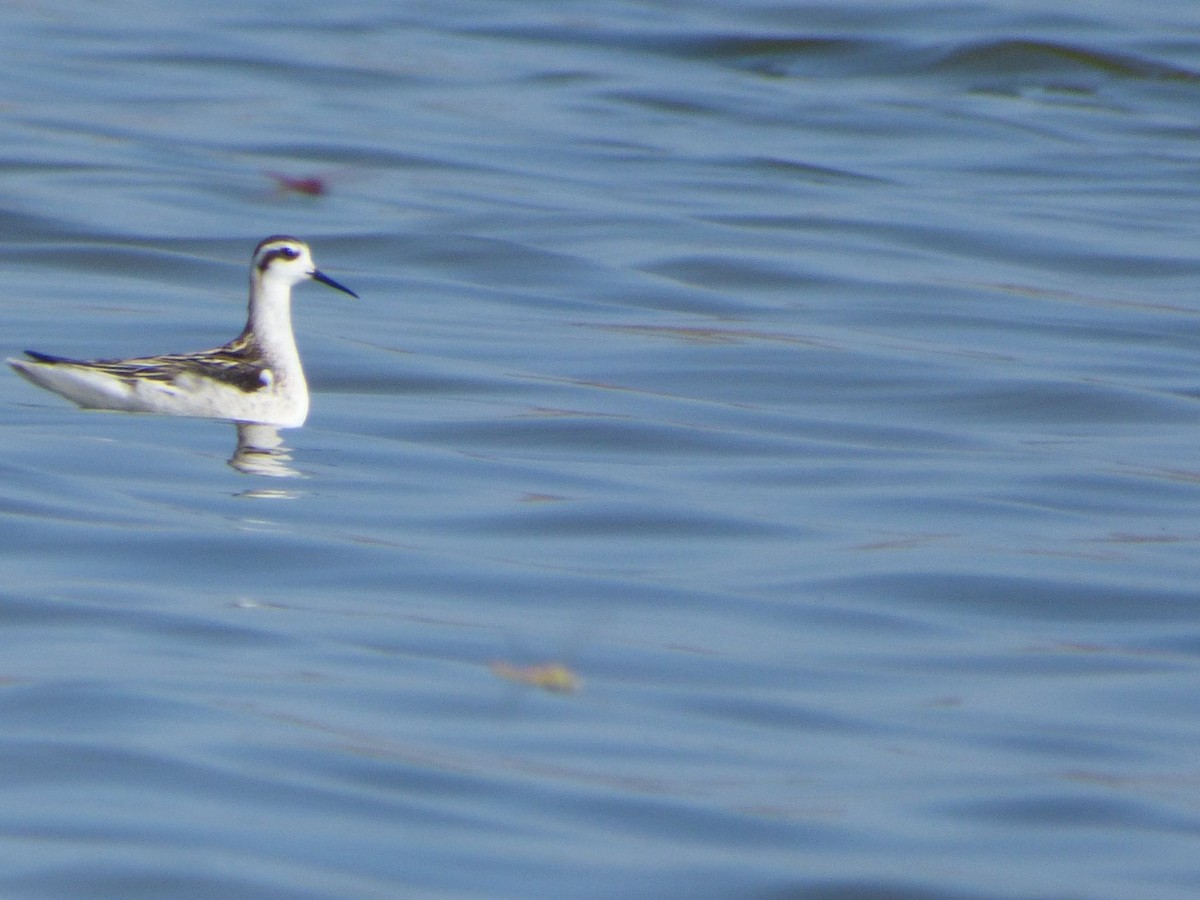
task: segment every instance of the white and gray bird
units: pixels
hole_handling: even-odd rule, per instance
[[[291,320],[291,287],[310,278],[357,298],[357,294],[320,272],[315,266],[308,245],[293,237],[272,235],[258,244],[251,260],[248,320],[240,335],[222,347],[204,351],[124,359],[75,360],[26,350],[27,359],[6,360],[18,373],[33,383],[59,394],[84,408],[212,418],[298,428],[306,420],[309,408],[309,392],[294,337]]]

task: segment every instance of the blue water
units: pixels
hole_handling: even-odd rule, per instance
[[[752,2],[236,4],[7,4],[0,14],[0,351],[111,357],[214,347],[241,329],[248,257],[259,238],[282,231],[309,239],[320,266],[364,299],[302,285],[295,323],[314,395],[312,415],[255,474],[228,465],[238,439],[230,423],[85,412],[0,372],[0,893],[6,898],[801,898],[805,900],[1196,897],[1200,892],[1200,461],[1200,7],[1193,3],[892,2],[798,5]],[[288,188],[287,179],[319,179],[319,195]]]

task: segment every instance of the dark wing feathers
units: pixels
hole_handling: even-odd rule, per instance
[[[69,363],[78,363],[79,361],[68,358],[51,355],[31,350],[25,350],[24,353],[35,361],[50,364]]]
[[[25,354],[37,362],[51,364],[80,365],[103,371],[116,377],[132,381],[145,379],[173,383],[182,372],[215,379],[249,393],[262,389],[270,379],[264,380],[263,373],[269,368],[257,346],[249,336],[243,334],[225,346],[211,350],[182,354],[167,354],[154,357],[123,359],[77,360],[26,350]]]

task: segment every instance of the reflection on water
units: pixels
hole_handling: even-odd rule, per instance
[[[290,450],[285,446],[276,426],[254,423],[236,423],[237,441],[235,452],[228,462],[231,467],[246,474],[276,477],[299,477],[301,473],[287,465],[291,460]]]

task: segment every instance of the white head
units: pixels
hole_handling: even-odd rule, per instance
[[[309,248],[304,242],[289,236],[276,235],[266,238],[257,245],[252,258],[251,278],[263,284],[281,284],[288,288],[307,279],[315,280],[357,298],[357,294],[317,270]]]

